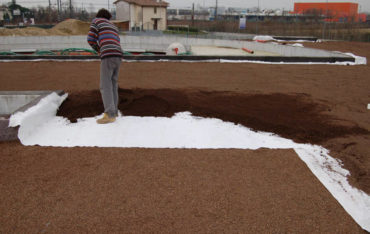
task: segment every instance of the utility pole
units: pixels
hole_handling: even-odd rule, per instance
[[[57,0],[57,4],[58,14],[58,22],[60,22],[61,18],[61,10],[62,12],[61,5],[61,0]]]
[[[194,26],[194,2],[192,5],[192,26]]]
[[[49,16],[49,25],[51,22],[51,0],[49,0],[48,14]]]
[[[109,0],[108,1],[108,6],[107,10],[110,11],[110,4]]]
[[[324,18],[323,26],[322,39],[323,39],[325,38],[326,24],[327,19],[328,15],[328,0],[326,0],[326,10]]]
[[[73,11],[72,0],[69,1],[70,14],[70,18],[73,18]]]
[[[218,0],[216,0],[215,13],[215,20],[217,20],[218,10]]]
[[[260,5],[260,0],[258,0],[258,4],[256,16],[256,34],[258,34],[258,23],[259,19]]]

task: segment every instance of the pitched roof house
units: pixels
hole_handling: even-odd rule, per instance
[[[8,14],[8,16],[11,17],[11,15],[6,7],[0,6],[0,21],[6,20],[4,18],[5,14],[9,13]]]
[[[166,30],[167,26],[167,8],[169,4],[167,2],[160,0],[118,0],[113,3],[116,5],[116,19],[120,21],[128,21],[130,30]]]

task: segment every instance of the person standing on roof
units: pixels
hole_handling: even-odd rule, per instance
[[[122,49],[120,45],[120,39],[117,27],[109,21],[112,16],[108,10],[104,9],[100,9],[91,24],[87,39],[87,41],[92,48],[98,53],[101,59],[100,72],[100,90],[104,107],[104,113],[102,118],[97,120],[97,124],[105,124],[114,122],[118,114],[118,79],[120,67],[123,55]]]

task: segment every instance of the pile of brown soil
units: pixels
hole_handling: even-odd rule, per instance
[[[25,28],[6,29],[0,29],[0,36],[46,36],[50,35],[48,30],[40,28],[34,27],[27,27]]]
[[[84,22],[79,20],[72,19],[68,19],[54,26],[54,27],[49,31],[54,32],[59,35],[85,35],[88,33],[90,25],[88,22]]]
[[[44,29],[35,27],[31,27],[11,29],[1,29],[0,32],[0,36],[50,36],[54,35],[58,36],[58,35],[62,36],[75,35],[85,35],[88,33],[90,24],[89,23],[78,20],[72,19],[68,19],[54,26],[53,28],[49,29]]]
[[[231,92],[172,90],[168,89],[152,90],[137,89],[129,90],[120,89],[119,92],[120,99],[119,108],[123,115],[136,116],[145,116],[170,117],[179,112],[190,111],[193,115],[204,117],[217,118],[243,125],[258,131],[264,131],[274,133],[301,143],[306,143],[319,144],[330,139],[350,135],[370,134],[367,130],[356,126],[340,125],[333,117],[323,113],[323,111],[327,111],[328,107],[316,104],[311,101],[307,95],[267,94],[248,95]],[[91,117],[101,114],[103,110],[100,94],[98,90],[92,91],[84,91],[72,93],[69,97],[62,105],[58,113],[60,115],[69,118],[72,122],[76,122],[78,118]]]

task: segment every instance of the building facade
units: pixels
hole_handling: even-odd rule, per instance
[[[130,31],[149,30],[166,30],[167,26],[167,8],[169,4],[167,2],[159,0],[119,0],[113,3],[116,5],[116,20],[124,22],[128,22]]]
[[[167,10],[168,20],[192,20],[194,17],[194,20],[199,20],[204,21],[209,20],[210,16],[210,14],[207,10],[203,9],[199,9],[192,11],[194,10],[188,9],[169,9]]]
[[[0,21],[4,21],[5,9],[4,9],[0,7]]]
[[[12,19],[12,15],[8,8],[6,7],[4,7],[0,6],[0,21],[2,21],[6,20],[7,16],[10,21]]]
[[[358,3],[342,2],[319,2],[315,3],[311,2],[304,3],[304,2],[294,3],[294,14],[307,15],[315,15],[319,17],[324,17],[325,21],[334,22],[359,22]]]

